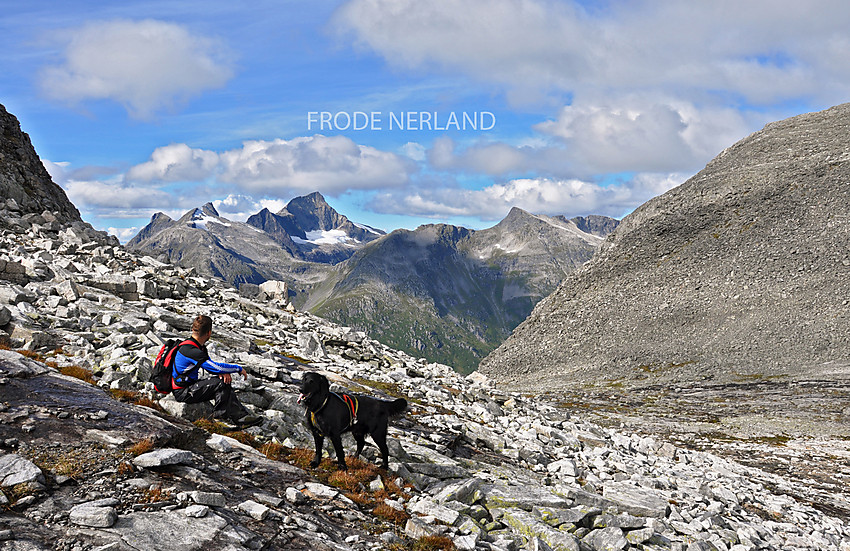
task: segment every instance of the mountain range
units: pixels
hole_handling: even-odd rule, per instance
[[[239,295],[221,280],[135,254],[83,222],[62,190],[37,170],[38,159],[17,121],[0,106],[0,128],[9,130],[0,146],[0,209],[0,508],[0,542],[9,550],[275,550],[456,549],[480,551],[543,550],[847,550],[850,539],[846,460],[848,439],[840,387],[795,387],[785,404],[798,404],[800,391],[819,408],[816,420],[787,417],[767,399],[758,411],[785,421],[782,431],[757,440],[748,465],[718,455],[738,454],[747,443],[739,436],[713,438],[710,448],[693,441],[675,445],[661,436],[596,425],[585,418],[594,409],[620,411],[623,421],[635,417],[635,409],[604,402],[574,414],[565,394],[529,396],[501,389],[480,372],[463,377],[447,366],[424,361],[305,312],[293,312]],[[408,400],[410,410],[389,424],[389,470],[377,469],[378,450],[370,443],[343,474],[328,457],[316,469],[308,465],[314,441],[295,398],[307,371],[328,376],[332,390]],[[185,404],[155,391],[147,380],[164,339],[184,337],[198,311],[216,319],[210,355],[242,366],[247,377],[232,380],[232,391],[262,422],[241,432],[212,419],[212,404]],[[504,235],[492,230],[489,240],[460,232],[452,238],[477,253],[508,244]],[[227,223],[202,209],[183,221],[197,230]],[[822,438],[824,425],[839,425],[832,440]],[[516,211],[513,216],[529,228],[528,216]],[[765,455],[774,457],[775,471],[765,466]],[[764,389],[742,387],[751,398]],[[429,226],[432,238],[448,228]],[[546,224],[566,221],[533,217]],[[841,232],[840,218],[830,229]],[[829,156],[826,165],[844,160]],[[629,407],[636,395],[626,392]]]
[[[540,299],[551,293],[566,275],[588,260],[619,221],[608,217],[592,216],[571,219],[533,215],[515,207],[497,226],[479,231],[443,224],[422,226],[414,230],[396,230],[390,234],[350,220],[333,209],[319,192],[293,199],[277,214],[264,209],[243,223],[223,219],[210,202],[192,210],[176,221],[159,212],[128,244],[129,248],[182,266],[196,268],[201,275],[221,277],[235,286],[272,280],[286,281],[294,305],[382,338],[387,344],[469,372],[522,321]]]
[[[620,224],[593,259],[566,278],[557,291],[538,304],[528,319],[480,365],[483,372],[512,385],[530,389],[569,387],[578,383],[686,381],[739,381],[846,373],[850,364],[850,144],[850,103],[772,123],[723,151],[700,172],[681,185],[639,207]]]

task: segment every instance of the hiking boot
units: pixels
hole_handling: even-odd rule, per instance
[[[241,428],[245,428],[257,425],[262,422],[262,418],[256,415],[248,414],[234,421],[237,426]]]

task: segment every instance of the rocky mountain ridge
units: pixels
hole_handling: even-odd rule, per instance
[[[515,327],[527,317],[536,303],[551,292],[564,277],[590,259],[603,239],[579,229],[574,221],[532,214],[515,207],[506,218],[491,228],[476,231],[444,224],[422,226],[413,231],[399,230],[370,244],[336,267],[326,280],[312,289],[305,308],[320,316],[364,330],[388,345],[452,365],[469,373],[485,355],[506,338]],[[602,233],[617,222],[600,216],[613,224],[599,226]]]
[[[528,389],[565,387],[602,380],[649,384],[667,381],[740,381],[754,377],[846,377],[850,371],[848,308],[847,296],[850,291],[850,140],[850,103],[774,123],[728,148],[686,183],[642,205],[622,221],[596,257],[565,280],[498,349],[481,363],[482,371],[502,381]]]
[[[4,549],[82,551],[257,549],[353,550],[431,548],[490,551],[541,550],[599,551],[636,549],[658,551],[850,550],[846,510],[816,510],[817,502],[791,496],[807,496],[807,481],[770,473],[644,435],[602,428],[568,412],[555,400],[500,391],[481,373],[463,377],[447,366],[416,359],[352,330],[278,304],[243,298],[221,280],[132,253],[101,234],[22,214],[17,200],[0,203],[0,282],[0,373],[0,539]],[[299,468],[310,441],[296,397],[298,381],[306,370],[323,372],[339,387],[380,396],[406,396],[412,407],[406,416],[391,425],[391,468],[387,473],[353,461],[349,474],[333,472],[329,462],[312,471]],[[250,376],[233,382],[241,401],[264,418],[262,425],[235,433],[204,418],[210,407],[188,406],[157,394],[146,381],[163,338],[183,336],[198,312],[215,318],[211,356],[243,365]],[[846,485],[835,490],[834,500],[846,502]]]
[[[571,219],[533,215],[516,207],[495,227],[477,231],[451,225],[426,225],[411,231],[401,229],[389,234],[352,222],[329,206],[319,192],[293,199],[277,214],[264,209],[243,224],[222,218],[211,203],[190,211],[177,222],[160,213],[127,244],[133,250],[184,266],[197,268],[201,275],[220,277],[239,287],[268,280],[285,281],[295,305],[331,320],[366,331],[394,347],[470,371],[528,315],[537,301],[551,293],[566,275],[588,260],[618,221],[600,216]]]
[[[806,483],[643,436],[600,427],[568,413],[556,401],[500,391],[483,375],[461,376],[448,366],[430,363],[389,348],[359,332],[314,317],[241,297],[220,280],[205,278],[102,241],[84,243],[67,230],[55,233],[35,224],[24,235],[0,230],[0,243],[7,265],[51,251],[50,266],[23,269],[27,281],[0,281],[0,320],[10,351],[0,351],[0,477],[2,481],[0,537],[11,549],[290,549],[335,550],[400,549],[429,545],[450,549],[505,551],[520,549],[590,551],[614,549],[753,551],[759,549],[850,549],[850,529],[837,508],[826,514],[793,495],[806,496]],[[339,390],[407,397],[412,411],[390,426],[391,469],[386,474],[352,461],[351,477],[337,475],[330,460],[317,470],[302,470],[298,457],[311,457],[309,437],[297,399],[299,377],[307,370],[325,373]],[[184,336],[194,314],[202,312],[215,318],[212,357],[244,365],[250,377],[233,382],[241,401],[264,418],[262,425],[231,435],[207,420],[211,406],[181,404],[157,394],[146,381],[162,338]],[[367,457],[377,460],[377,449],[367,447]],[[847,499],[839,488],[833,500]]]
[[[315,192],[305,196],[293,198],[279,213],[271,213],[267,208],[248,218],[247,224],[262,230],[277,240],[286,251],[303,260],[328,264],[336,264],[348,258],[361,246],[385,234],[384,231],[353,223],[349,219],[332,208],[320,193]]]

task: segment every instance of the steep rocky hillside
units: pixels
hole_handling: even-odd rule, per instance
[[[457,367],[466,373],[472,371],[481,359],[506,338],[514,327],[526,318],[535,304],[554,289],[563,278],[589,259],[602,241],[600,237],[580,230],[574,221],[533,215],[515,207],[506,218],[494,227],[479,231],[447,225],[426,225],[413,231],[399,230],[365,247],[344,263],[324,282],[312,290],[305,307],[326,318],[364,330],[391,346]],[[610,222],[596,229],[603,232],[617,221],[598,217]]]
[[[18,120],[0,104],[0,195],[9,205],[12,220],[22,216],[37,223],[52,223],[57,221],[64,224],[77,223],[82,224],[79,212],[59,186],[55,185],[35,151],[28,135],[21,130]],[[9,226],[11,222],[9,218],[0,220],[0,224]],[[47,213],[48,220],[41,218],[43,213]]]
[[[483,372],[518,388],[554,388],[602,381],[731,380],[798,375],[810,377],[846,372],[850,363],[850,325],[847,299],[850,285],[850,103],[817,113],[807,114],[771,124],[722,152],[699,173],[682,185],[650,201],[625,218],[594,259],[564,281],[555,293],[543,300],[512,336],[480,364]]]
[[[34,223],[22,234],[0,230],[0,253],[7,265],[51,253],[51,266],[26,270],[18,284],[0,278],[0,335],[11,350],[0,350],[0,535],[4,550],[186,550],[231,549],[303,550],[452,549],[475,551],[546,550],[591,551],[620,550],[850,550],[846,485],[811,490],[811,480],[778,475],[644,435],[620,433],[568,414],[559,402],[500,391],[480,373],[464,378],[449,367],[416,359],[351,330],[315,317],[242,298],[220,281],[134,254],[104,240],[82,241],[66,229],[56,232]],[[348,458],[351,469],[343,475],[329,458],[317,469],[307,467],[312,443],[296,401],[299,380],[307,370],[330,376],[336,390],[408,399],[411,411],[390,426],[390,471],[376,469],[377,449],[367,446],[365,463]],[[156,393],[147,380],[162,339],[185,335],[193,315],[201,311],[215,318],[212,356],[245,366],[250,377],[233,382],[239,399],[263,418],[262,425],[238,432],[209,420],[211,405],[186,406]],[[819,446],[814,437],[800,442],[801,447]]]
[[[0,547],[12,550],[106,551],[243,549],[332,551],[392,549],[455,549],[472,551],[560,550],[579,551],[630,550],[659,551],[850,550],[847,508],[847,484],[839,484],[831,493],[811,492],[808,476],[778,475],[644,435],[624,434],[567,414],[562,403],[496,390],[492,382],[478,373],[463,378],[449,367],[417,359],[383,345],[364,334],[312,316],[240,297],[220,279],[197,276],[196,272],[132,253],[102,234],[20,214],[18,201],[0,200],[0,219],[13,221],[0,231],[0,467]],[[306,470],[310,440],[297,399],[298,382],[307,370],[327,374],[336,389],[407,398],[411,411],[390,426],[390,470],[375,469],[376,449],[367,446],[366,463],[350,459],[351,470],[340,474],[327,459],[319,468]],[[233,381],[239,399],[264,419],[261,425],[237,433],[209,419],[210,406],[188,406],[157,394],[147,380],[162,339],[184,335],[197,312],[215,318],[211,355],[245,366],[249,377]],[[811,437],[801,447],[821,445]]]

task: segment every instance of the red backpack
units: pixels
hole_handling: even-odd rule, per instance
[[[153,383],[156,390],[163,394],[168,394],[173,390],[172,381],[172,375],[175,357],[176,353],[180,346],[187,344],[200,348],[195,342],[190,339],[182,341],[175,339],[170,339],[161,348],[155,360],[151,376],[149,380]]]

